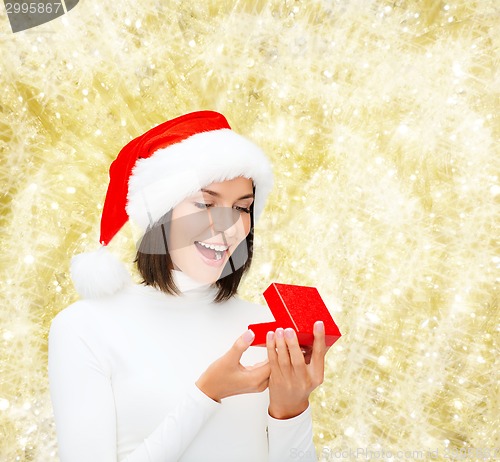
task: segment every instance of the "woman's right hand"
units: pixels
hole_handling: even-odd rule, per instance
[[[243,366],[240,362],[242,355],[248,348],[252,342],[255,336],[251,330],[248,330],[236,340],[231,349],[209,366],[196,382],[197,387],[209,397],[218,402],[227,397],[240,394],[261,392],[267,389],[270,372],[270,368],[268,360],[248,367]]]

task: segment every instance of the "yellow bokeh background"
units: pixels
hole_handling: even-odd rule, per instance
[[[48,23],[13,35],[4,8],[0,6],[0,150],[1,206],[0,417],[0,459],[7,461],[58,461],[57,446],[47,378],[47,334],[53,316],[77,298],[68,273],[71,256],[98,248],[99,220],[111,161],[126,142],[162,121],[193,110],[210,109],[225,113],[233,128],[261,145],[273,161],[276,183],[256,232],[255,261],[240,293],[249,300],[264,303],[261,293],[271,281],[317,286],[344,335],[328,353],[324,384],[312,396],[315,442],[320,460],[376,458],[493,460],[500,457],[499,416],[499,330],[498,289],[500,261],[498,235],[500,193],[499,170],[499,87],[500,4],[495,0],[382,0],[132,1],[94,2],[82,0],[72,11]],[[131,266],[135,245],[133,229],[127,224],[110,245],[111,250]]]

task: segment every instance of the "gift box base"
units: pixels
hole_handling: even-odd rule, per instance
[[[251,345],[252,346],[257,346],[266,347],[266,337],[268,331],[275,331],[279,327],[285,328],[294,326],[279,325],[275,322],[270,322],[272,323],[255,324],[247,326],[255,333],[255,338]],[[307,333],[297,332],[297,337],[300,345],[306,347],[312,347],[314,339],[313,333]],[[329,347],[335,343],[341,336],[339,335],[327,335],[325,337],[325,344]]]

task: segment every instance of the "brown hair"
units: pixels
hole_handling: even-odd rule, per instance
[[[143,279],[142,284],[150,285],[166,293],[179,295],[180,291],[175,285],[171,271],[173,264],[168,250],[167,237],[171,220],[172,209],[156,223],[146,231],[139,244],[135,262]],[[252,261],[253,251],[254,216],[252,203],[250,208],[251,222],[250,230],[245,240],[240,243],[229,259],[222,273],[227,275],[217,280],[214,285],[219,289],[213,301],[218,303],[229,299],[237,293],[238,287],[243,276],[249,269]],[[233,267],[235,261],[245,262],[239,265],[237,269]]]

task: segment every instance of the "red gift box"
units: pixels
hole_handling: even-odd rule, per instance
[[[319,320],[324,321],[326,346],[330,346],[341,337],[341,333],[332,318],[318,291],[315,287],[311,287],[276,283],[272,283],[263,294],[269,307],[275,318],[274,322],[252,324],[247,327],[255,333],[255,338],[251,345],[256,346],[265,346],[267,331],[274,331],[278,328],[292,328],[296,331],[299,343],[303,346],[312,346],[314,338],[313,333],[314,323]]]

